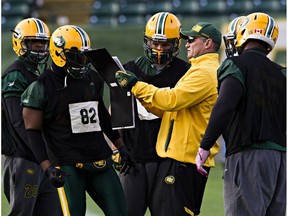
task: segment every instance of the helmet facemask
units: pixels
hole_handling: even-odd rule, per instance
[[[225,46],[225,52],[227,57],[231,57],[235,55],[234,54],[238,51],[237,50],[235,46],[235,38],[234,34],[229,34],[225,36],[223,36],[223,38]]]
[[[146,25],[144,36],[144,41],[143,45],[145,54],[149,61],[155,64],[165,64],[169,63],[172,59],[178,55],[181,49],[179,49],[181,40],[179,31],[181,27],[181,23],[177,17],[173,14],[168,12],[160,12],[153,15],[148,21]],[[151,46],[151,43],[171,43],[171,48],[167,47],[160,49],[161,48],[156,49],[156,46]]]
[[[24,52],[26,53],[22,56],[28,61],[33,62],[38,64],[39,63],[46,63],[48,59],[49,55],[49,38],[42,38],[30,36],[27,36],[26,38],[25,36],[21,42],[21,47],[20,52]],[[43,45],[37,47],[32,45],[36,43],[40,43]]]
[[[60,54],[61,57],[65,56],[64,57],[66,62],[65,66],[64,66],[68,73],[74,78],[80,79],[85,77],[88,73],[89,69],[90,69],[91,65],[89,60],[84,53],[85,52],[80,51],[75,47],[70,48],[72,49],[67,50],[63,50],[63,54],[62,55]]]
[[[243,20],[244,20],[245,16],[240,16],[235,18],[229,23],[229,24],[226,29],[226,33],[223,37],[224,42],[225,46],[225,52],[227,57],[231,57],[235,55],[236,53],[240,54],[238,51],[237,47],[236,49],[236,35],[238,31],[240,25]]]
[[[146,56],[152,63],[159,64],[166,64],[166,63],[171,61],[174,57],[178,55],[180,51],[179,46],[179,41],[177,38],[173,39],[155,38],[149,38],[146,36],[144,36],[144,45],[143,43],[144,51]],[[151,41],[163,43],[171,43],[172,45],[171,49],[165,50],[161,49],[161,50],[151,48],[150,43],[152,42]]]

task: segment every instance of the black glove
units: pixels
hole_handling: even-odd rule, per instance
[[[139,172],[138,168],[137,167],[137,163],[134,158],[128,151],[125,146],[122,146],[118,148],[119,154],[120,152],[121,159],[121,163],[123,163],[123,165],[120,170],[120,173],[124,173],[124,175],[129,174],[131,170],[134,176],[136,176],[137,172]]]
[[[135,84],[139,81],[138,77],[133,73],[128,71],[124,72],[124,71],[119,70],[115,73],[115,77],[118,83],[118,84],[121,88],[125,88],[125,89],[130,91]]]
[[[53,166],[49,166],[45,171],[46,176],[48,177],[51,184],[57,188],[63,187],[65,182],[65,177],[70,176],[69,174],[62,170],[54,167]]]

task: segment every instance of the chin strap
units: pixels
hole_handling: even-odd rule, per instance
[[[67,74],[64,79],[64,88],[67,87],[67,78],[68,74]]]

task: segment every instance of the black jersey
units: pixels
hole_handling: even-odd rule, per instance
[[[22,109],[20,106],[20,99],[21,95],[25,90],[32,82],[38,78],[37,64],[36,65],[24,60],[23,58],[20,58],[8,67],[2,76],[1,112],[2,138],[1,136],[2,145],[1,149],[2,154],[12,156],[24,158],[28,160],[36,162],[36,160],[28,144],[28,140],[24,124],[22,117]]]
[[[161,120],[162,119],[158,118],[147,120],[140,119],[137,107],[138,105],[135,98],[135,103],[137,106],[135,106],[135,128],[131,129],[126,129],[122,130],[122,134],[123,140],[128,149],[133,155],[137,162],[146,162],[159,160],[159,157],[157,155],[155,147],[157,139],[158,132],[161,124]],[[189,63],[182,60],[178,58],[174,58],[161,72],[157,74],[155,69],[151,63],[147,58],[143,56],[133,61],[128,62],[124,66],[125,69],[134,73],[137,77],[143,81],[156,86],[160,88],[173,88],[178,81],[187,71],[191,66]]]
[[[225,133],[223,135],[226,141],[227,155],[229,155],[253,144],[268,141],[275,143],[286,148],[286,77],[284,72],[285,68],[273,62],[263,53],[256,49],[249,49],[251,50],[246,50],[239,56],[232,57],[224,62],[218,71],[219,85],[227,76],[232,75],[242,83],[244,91],[244,95],[238,104],[237,109],[234,113]],[[226,65],[231,65],[231,61],[239,70],[232,70]]]
[[[71,165],[80,162],[90,162],[105,159],[112,154],[111,149],[104,138],[103,131],[112,142],[120,137],[118,132],[112,130],[111,123],[111,118],[109,113],[105,106],[102,98],[104,82],[95,71],[90,70],[88,76],[82,79],[76,79],[67,74],[63,69],[53,65],[53,69],[48,69],[40,77],[37,82],[33,83],[23,95],[22,100],[23,106],[43,110],[44,112],[44,137],[46,141],[49,160],[55,165]]]

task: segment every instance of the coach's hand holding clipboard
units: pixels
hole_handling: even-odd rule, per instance
[[[118,85],[122,88],[126,89],[126,90],[130,91],[132,88],[139,80],[138,78],[134,73],[127,71],[118,70],[115,75],[116,80],[117,78]]]
[[[90,60],[92,64],[109,87],[110,91],[111,113],[112,127],[114,130],[119,129],[126,129],[135,127],[134,102],[134,96],[131,92],[121,88],[117,85],[117,81],[115,77],[115,72],[119,70],[125,71],[119,59],[115,56],[112,57],[109,53],[105,48],[100,48],[102,49],[97,49],[86,51],[85,54]]]

